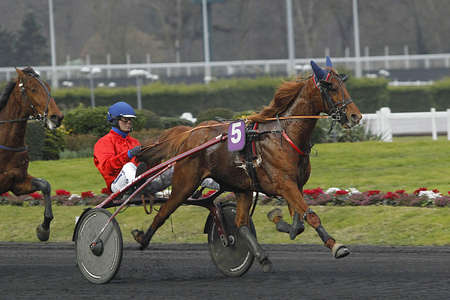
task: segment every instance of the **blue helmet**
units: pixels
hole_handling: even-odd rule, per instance
[[[135,118],[136,116],[134,109],[128,104],[124,102],[117,102],[109,107],[107,116],[107,120],[114,125],[117,126],[117,120],[121,117]]]

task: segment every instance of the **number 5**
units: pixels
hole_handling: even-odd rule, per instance
[[[241,125],[242,124],[238,122],[236,123],[230,124],[232,125],[231,132],[231,142],[234,144],[236,144],[240,142],[242,137],[242,131],[240,127]]]

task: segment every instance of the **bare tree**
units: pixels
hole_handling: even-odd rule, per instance
[[[106,54],[111,53],[113,63],[123,63],[128,52],[132,57],[132,62],[145,62],[145,54],[150,53],[154,62],[194,61],[203,60],[202,12],[200,1],[186,0],[79,0],[53,0],[58,64],[62,63],[68,53],[72,59],[82,58],[89,54],[93,63],[105,63]],[[383,0],[371,1],[359,0],[361,47],[370,47],[370,55],[383,55],[385,45],[390,47],[390,54],[401,54],[404,45],[408,45],[411,53],[434,53],[450,51],[450,40],[448,34],[450,27],[450,7],[447,0]],[[287,58],[285,0],[226,0],[211,5],[211,26],[212,60],[262,59]],[[323,55],[325,47],[329,47],[332,55],[343,55],[343,50],[353,44],[352,0],[292,0],[294,9],[294,27],[297,57],[315,57]],[[31,11],[35,14],[37,23],[42,26],[44,37],[48,38],[48,0],[1,0],[0,5],[0,19],[5,30],[16,33],[26,12]]]
[[[312,57],[317,56],[316,49],[318,40],[321,36],[321,30],[323,33],[323,28],[328,24],[329,20],[328,21],[329,10],[326,5],[324,5],[323,1],[307,0],[294,0],[293,5],[295,10],[296,30],[296,38],[299,38],[303,43],[303,45],[301,53],[306,57]]]
[[[155,17],[157,21],[156,24],[160,29],[156,34],[158,38],[163,41],[169,55],[169,60],[174,61],[179,61],[183,60],[183,50],[190,47],[189,42],[196,38],[196,28],[190,24],[194,17],[198,17],[197,6],[192,1],[180,0],[167,1],[165,0],[155,0],[153,1],[145,1],[141,4],[145,10],[149,11],[148,15]]]

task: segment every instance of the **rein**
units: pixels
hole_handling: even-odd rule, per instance
[[[210,125],[204,125],[196,127],[172,137],[165,140],[159,141],[152,144],[151,145],[143,146],[141,152],[142,153],[154,147],[172,140],[177,139],[180,135],[200,129],[204,128],[208,128],[222,126],[226,124],[229,124],[229,122],[225,122],[227,123],[222,123]],[[307,115],[305,116],[290,116],[274,118],[265,118],[264,121],[286,120],[293,119],[326,119],[331,117],[329,116],[325,116]],[[281,133],[280,129],[274,131],[260,132],[260,134],[271,133]],[[255,132],[256,134],[259,132]]]
[[[336,103],[333,101],[328,93],[330,89],[327,81],[333,74],[329,73],[325,81],[321,80],[317,84],[315,76],[313,76],[313,81],[315,85],[320,91],[322,100],[329,109],[328,116],[320,115],[287,116],[279,117],[280,116],[274,117],[266,118],[261,122],[268,121],[278,121],[282,120],[303,119],[326,119],[331,118],[333,121],[330,130],[331,131],[334,122],[339,121],[345,117],[345,112],[347,105],[353,103],[352,99],[344,99],[340,102]],[[260,132],[254,129],[251,129],[249,134],[254,135],[272,133],[281,133],[281,135],[292,147],[295,151],[301,155],[307,155],[304,151],[300,150],[288,136],[284,129]],[[144,146],[141,153],[146,151],[156,146],[174,139],[178,138],[179,135],[194,131],[203,128],[207,128],[219,126],[223,126],[224,122],[219,124],[209,125],[205,125],[193,128],[187,131],[181,133],[169,139],[157,142],[151,145]],[[338,81],[341,83],[344,79],[337,77]],[[247,119],[244,123],[248,123]]]

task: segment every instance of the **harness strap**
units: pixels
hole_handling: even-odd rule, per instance
[[[11,123],[20,122],[24,122],[30,120],[29,118],[22,118],[20,119],[4,120],[0,120],[0,124]]]
[[[255,139],[253,139],[252,142],[252,151],[254,156],[256,157],[256,146]],[[256,131],[257,131],[258,127],[258,122],[255,122],[254,127],[253,125],[253,130]]]
[[[293,149],[301,155],[304,156],[306,155],[306,153],[299,149],[289,137],[285,131],[284,129],[282,132],[282,135],[285,139],[291,146]]]
[[[22,147],[19,147],[15,148],[2,145],[0,145],[0,149],[14,152],[22,152],[27,151],[28,148],[26,146]]]
[[[246,132],[247,136],[246,140],[246,144],[244,148],[245,165],[249,176],[251,181],[253,190],[256,191],[261,190],[257,177],[255,168],[253,164],[253,161],[256,156],[256,152],[255,141],[258,137],[258,133],[256,129],[258,127],[258,123],[255,122],[254,124],[248,124]]]

